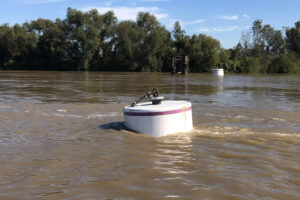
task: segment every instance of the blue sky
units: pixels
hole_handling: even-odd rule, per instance
[[[250,28],[253,21],[258,18],[277,29],[283,30],[283,27],[292,27],[296,21],[300,21],[300,0],[184,0],[91,0],[0,0],[0,24],[8,23],[12,25],[16,23],[22,23],[40,18],[46,18],[54,20],[56,18],[65,18],[67,8],[70,7],[84,11],[95,8],[101,13],[111,10],[113,10],[120,21],[128,19],[135,20],[138,11],[149,12],[155,15],[161,23],[171,30],[175,21],[178,20],[189,35],[203,33],[211,36],[221,41],[221,45],[226,48],[230,48],[237,44],[241,37],[241,33]]]

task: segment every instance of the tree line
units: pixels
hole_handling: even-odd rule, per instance
[[[172,31],[168,31],[152,14],[142,12],[138,14],[136,21],[118,21],[112,11],[100,15],[96,9],[85,12],[68,7],[66,18],[53,21],[46,19],[38,19],[21,25],[17,24],[11,26],[4,24],[0,26],[0,69],[19,70],[80,70],[103,71],[171,71],[172,65],[172,57],[179,55],[189,55],[191,72],[209,72],[211,68],[220,67],[224,68],[227,72],[248,73],[300,73],[300,21],[296,22],[295,27],[285,29],[285,37],[280,30],[276,30],[269,25],[264,25],[262,20],[256,20],[249,32],[243,33],[241,41],[232,49],[222,49],[219,41],[209,36],[203,34],[188,36],[182,28],[179,22],[175,23]]]
[[[250,31],[243,33],[241,40],[234,48],[221,52],[219,65],[230,72],[247,73],[300,73],[300,21],[295,23],[295,27],[289,28],[285,28],[285,37],[280,30],[276,30],[268,24],[263,24],[263,20],[255,20]]]

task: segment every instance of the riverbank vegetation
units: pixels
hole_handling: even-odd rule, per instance
[[[168,31],[154,16],[148,13],[139,13],[135,21],[118,21],[113,12],[108,12],[104,14],[99,14],[96,9],[85,12],[69,8],[65,20],[57,19],[53,21],[46,19],[38,19],[21,25],[17,24],[10,26],[6,24],[0,26],[0,69],[19,70],[84,70],[107,71],[171,71],[172,63],[172,57],[176,55],[189,55],[190,63],[190,71],[195,72],[209,72],[214,66],[223,67],[227,72],[246,73],[300,73],[300,21],[295,23],[295,27],[285,28],[285,32],[275,29],[261,20],[254,21],[251,29],[243,34],[240,42],[231,49],[222,49],[219,41],[209,36],[203,34],[188,36],[177,21],[172,31]]]

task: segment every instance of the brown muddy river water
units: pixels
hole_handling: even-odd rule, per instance
[[[154,73],[110,73],[88,72],[23,72],[1,71],[0,76],[0,199],[115,199],[120,200],[143,199],[280,199],[300,200],[300,75],[225,75],[224,79],[207,74],[192,74],[185,77]],[[160,138],[155,138],[131,132],[125,129],[122,123],[123,119],[122,107],[132,102],[153,87],[157,87],[166,99],[185,100],[191,101],[193,106],[194,131]]]

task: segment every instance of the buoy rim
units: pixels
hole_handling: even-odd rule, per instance
[[[170,110],[156,112],[152,112],[146,111],[148,112],[142,111],[137,112],[133,111],[125,111],[125,108],[124,111],[124,115],[129,116],[153,116],[166,115],[175,114],[183,112],[186,112],[192,110],[192,106],[188,106],[188,107],[183,106],[182,108]]]

